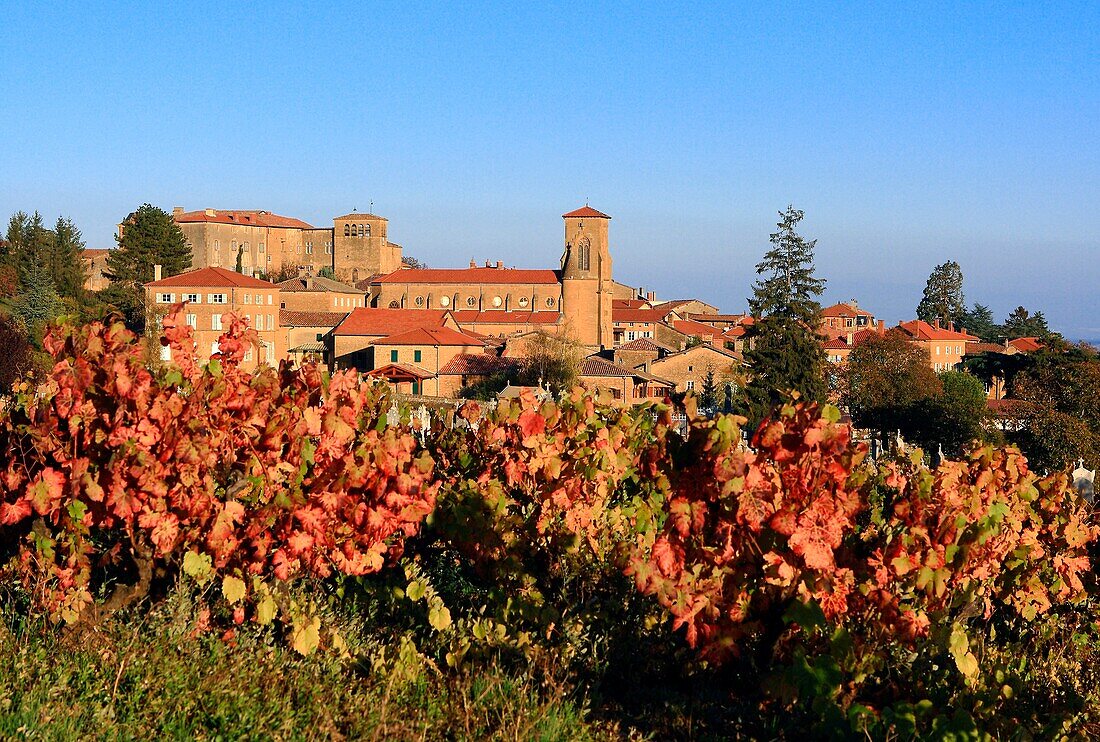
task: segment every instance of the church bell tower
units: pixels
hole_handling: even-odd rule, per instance
[[[582,344],[599,349],[611,347],[613,343],[612,318],[612,302],[613,296],[612,267],[608,237],[610,217],[587,205],[563,215],[565,226],[565,248],[561,263],[562,289],[562,311],[569,329]]]

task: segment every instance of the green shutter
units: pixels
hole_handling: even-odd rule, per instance
[[[398,360],[398,350],[390,350],[390,361],[395,364]]]
[[[414,362],[421,362],[422,358],[422,351],[420,350],[415,350],[414,353]]]

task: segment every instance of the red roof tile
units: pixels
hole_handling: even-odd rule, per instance
[[[391,379],[402,379],[410,377],[421,379],[428,379],[433,377],[432,373],[413,365],[400,363],[391,363],[367,372],[367,376]]]
[[[280,325],[292,327],[335,327],[347,317],[347,313],[341,312],[317,312],[288,310],[282,309],[279,314]]]
[[[669,314],[670,310],[666,309],[629,309],[612,307],[612,315],[613,323],[658,323],[664,321],[664,318]]]
[[[838,303],[828,307],[824,308],[821,313],[823,317],[837,317],[874,316],[870,313],[846,303]]]
[[[321,292],[361,294],[364,293],[355,287],[338,281],[321,276],[308,277],[301,276],[278,283],[280,290],[284,292]]]
[[[745,314],[719,314],[697,313],[686,313],[688,319],[706,323],[719,322],[717,323],[740,324],[749,316]]]
[[[1037,351],[1046,346],[1039,342],[1036,337],[1023,337],[1009,340],[1008,345],[1023,353],[1028,353]]]
[[[386,337],[420,327],[431,328],[444,327],[449,314],[446,310],[389,309],[366,307],[354,309],[334,331],[334,335],[349,336],[371,336]]]
[[[364,219],[388,221],[385,217],[380,216],[370,213],[363,213],[354,212],[340,216],[334,217],[334,219],[345,220]]]
[[[937,328],[921,320],[913,320],[899,323],[898,328],[914,339],[923,341],[940,340],[957,340],[969,342],[976,342],[980,340],[978,337],[944,328]]]
[[[563,214],[563,218],[590,217],[610,219],[611,217],[587,205],[585,206],[567,213]]]
[[[722,333],[713,326],[691,320],[674,320],[671,324],[677,330],[688,335],[703,337],[714,337]]]
[[[521,360],[514,358],[507,358],[485,353],[480,354],[474,353],[472,354],[459,354],[446,364],[438,371],[438,375],[489,375],[500,372],[515,370],[521,365]]]
[[[671,352],[672,349],[668,347],[656,342],[649,338],[640,338],[615,348],[616,351],[642,351]]]
[[[199,210],[173,215],[174,221],[178,223],[198,223],[205,222],[242,225],[247,226],[292,228],[301,229],[314,229],[311,225],[301,220],[283,216],[260,210],[211,210],[213,215],[208,214],[206,210]]]
[[[452,316],[460,325],[473,324],[498,324],[502,323],[515,324],[557,324],[562,316],[559,312],[546,310],[540,311],[466,310],[452,311]]]
[[[432,328],[418,327],[373,341],[375,345],[415,345],[438,346],[459,346],[480,347],[485,346],[483,342],[468,335],[446,327],[438,327]]]
[[[851,348],[847,343],[846,339],[838,337],[826,342],[823,347],[827,350],[843,350]]]
[[[722,337],[726,339],[733,340],[741,338],[746,334],[746,330],[744,326],[739,325],[731,328],[722,333]]]
[[[613,309],[635,309],[646,308],[650,306],[646,300],[640,299],[612,299],[612,305]]]
[[[403,268],[373,279],[373,283],[394,284],[465,284],[469,285],[488,284],[559,284],[561,272],[547,269],[521,269],[509,268],[477,267],[457,269],[417,269]]]
[[[277,289],[276,285],[256,278],[218,267],[205,267],[144,284],[149,287],[249,287],[269,289]]]
[[[598,357],[594,356],[590,356],[583,359],[580,369],[580,376],[611,376],[615,377],[634,376],[638,375],[636,371],[632,370]]]

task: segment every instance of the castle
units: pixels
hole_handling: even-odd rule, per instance
[[[565,227],[564,246],[559,269],[506,269],[501,262],[456,269],[409,268],[402,263],[402,247],[387,239],[387,219],[376,215],[353,213],[334,218],[332,228],[318,228],[300,220],[263,211],[173,210],[173,217],[193,248],[192,268],[217,267],[234,269],[239,263],[245,275],[272,275],[289,266],[309,275],[328,267],[337,279],[363,288],[371,308],[448,310],[461,325],[481,335],[505,335],[534,330],[568,334],[592,349],[609,348],[613,343],[612,301],[616,298],[634,298],[634,289],[613,282],[609,240],[609,216],[587,205],[563,215]]]

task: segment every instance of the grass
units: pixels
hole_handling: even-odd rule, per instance
[[[510,674],[487,667],[471,673],[441,673],[410,649],[391,662],[370,664],[319,653],[302,658],[270,631],[251,626],[228,643],[215,635],[190,636],[190,624],[168,605],[145,615],[134,613],[78,637],[20,621],[7,621],[0,629],[0,738],[56,740],[99,738],[250,739],[468,739],[523,740],[608,739],[620,737],[613,725],[592,721],[583,701],[561,687],[549,686],[527,674]]]

